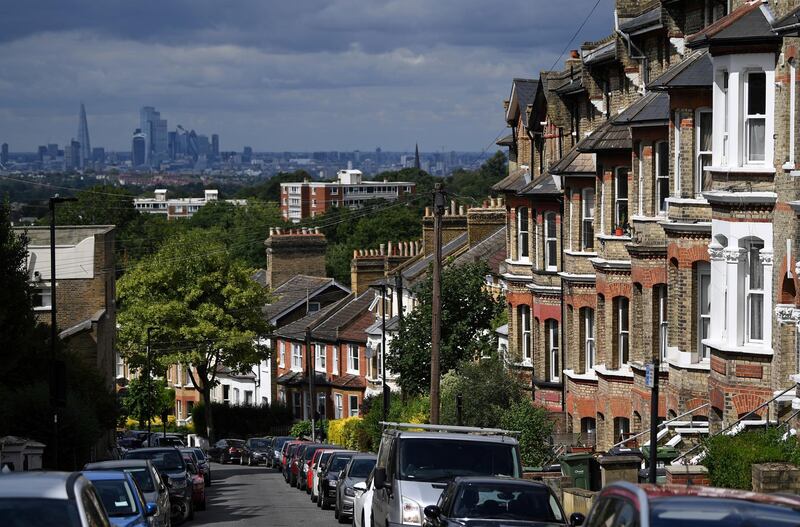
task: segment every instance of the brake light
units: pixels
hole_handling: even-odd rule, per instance
[[[238,452],[238,449],[234,447],[232,447],[229,449],[229,453],[233,454]]]

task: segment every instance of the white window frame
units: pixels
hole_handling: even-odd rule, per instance
[[[315,368],[317,371],[326,372],[327,367],[326,346],[322,344],[316,343],[314,344],[315,352]]]
[[[291,369],[295,371],[302,371],[303,367],[302,360],[302,349],[301,345],[296,343],[292,343],[292,354],[291,361],[292,359]]]
[[[594,226],[596,197],[596,193],[594,188],[588,187],[581,190],[581,250],[585,252],[594,250],[594,235],[595,231]],[[591,194],[591,207],[587,207],[589,194]]]
[[[338,345],[334,345],[332,353],[332,368],[331,373],[338,376],[340,372],[339,367],[339,355],[341,350]]]
[[[673,164],[672,170],[674,179],[674,196],[681,196],[681,159],[682,155],[681,142],[681,118],[680,113],[676,111],[674,115],[673,129],[674,131],[674,141]]]
[[[621,173],[625,172],[626,188],[629,186],[627,180],[630,170],[626,167],[617,167],[614,171],[614,228],[623,227],[625,223],[629,223],[630,218],[628,194],[626,193],[623,198],[620,194],[619,184],[621,177]],[[624,203],[626,220],[622,220],[621,208]]]
[[[767,161],[767,119],[768,115],[767,106],[768,99],[767,95],[768,85],[767,87],[768,78],[765,71],[759,70],[753,70],[751,71],[746,71],[744,75],[743,105],[744,111],[743,122],[744,128],[743,132],[744,154],[744,164],[749,165],[764,165]],[[749,104],[750,78],[755,75],[764,75],[764,114],[750,114]],[[751,147],[749,130],[751,122],[760,122],[762,123],[764,134],[764,143],[762,146],[763,159],[751,159]]]
[[[595,327],[594,320],[595,310],[592,308],[586,307],[581,309],[580,314],[583,319],[584,329],[584,347],[585,369],[588,373],[595,365],[596,356],[595,339]]]
[[[358,399],[358,395],[349,395],[348,400],[348,417],[357,417],[360,411]],[[355,401],[355,405],[353,404]]]
[[[517,261],[530,261],[530,228],[529,207],[519,207],[517,210]],[[523,230],[523,219],[524,221],[525,230]]]
[[[35,289],[34,294],[35,300],[37,298],[41,298],[41,305],[35,306],[33,311],[50,311],[52,308],[52,288],[49,282],[45,284],[38,284],[33,288]]]
[[[359,348],[357,344],[348,344],[347,369],[348,373],[357,375],[360,373],[359,366]]]
[[[665,361],[667,357],[668,335],[668,289],[666,284],[661,284],[654,287],[654,292],[656,299],[658,311],[658,324],[659,346],[659,353],[662,361]]]
[[[713,113],[712,108],[698,108],[695,113],[695,153],[694,192],[697,197],[701,196],[702,192],[710,190],[710,188],[703,188],[704,170],[706,166],[711,166],[712,162],[713,146]],[[702,115],[707,114],[711,116],[710,127],[711,125],[711,141],[712,149],[706,150],[701,150],[702,132],[701,127]],[[708,163],[703,165],[702,158],[707,155]]]
[[[531,319],[531,308],[527,305],[522,304],[518,306],[518,317],[520,328],[521,357],[524,364],[532,364]]]
[[[669,149],[667,141],[659,141],[654,144],[654,175],[655,183],[654,187],[655,203],[655,210],[656,214],[663,215],[667,214],[668,210],[668,203],[667,199],[670,197],[669,172],[669,163],[668,165]],[[666,180],[666,186],[665,188],[666,194],[662,196],[662,188],[661,183]],[[666,158],[666,167],[662,167],[663,158]],[[666,172],[662,171],[662,168],[666,168]],[[663,153],[661,150],[663,147]]]
[[[558,322],[554,319],[548,319],[546,322],[546,328],[549,363],[549,374],[551,382],[560,382],[560,354],[559,345]]]
[[[341,419],[343,416],[343,395],[337,392],[334,396],[335,405],[334,406],[335,415],[335,419]]]
[[[284,341],[280,340],[278,342],[279,363],[279,367],[284,368],[286,367],[285,356],[285,345]]]
[[[544,237],[544,263],[546,271],[556,271],[558,267],[558,259],[557,232],[558,226],[556,212],[545,212],[544,219],[544,227],[543,231]],[[551,259],[555,262],[551,265]],[[552,228],[552,237],[551,234],[551,226]]]
[[[638,197],[637,204],[637,213],[640,215],[645,215],[644,206],[644,170],[645,166],[644,157],[644,151],[645,145],[643,141],[640,141],[638,145],[638,178],[637,193]]]
[[[696,309],[697,331],[697,349],[698,359],[701,361],[708,359],[710,355],[710,347],[703,345],[703,340],[710,337],[710,330],[712,310],[711,283],[711,267],[709,263],[705,262],[698,262],[696,265],[696,280],[697,288]],[[707,284],[707,290],[706,295],[708,299],[708,305],[704,308],[702,304],[704,278]]]
[[[766,303],[764,282],[766,278],[765,269],[760,257],[760,252],[765,246],[764,241],[757,239],[751,239],[746,242],[745,277],[744,289],[745,293],[746,319],[746,329],[745,338],[747,343],[752,343],[763,344],[765,336],[765,323],[768,323],[767,317],[764,316]],[[756,334],[753,326],[754,304],[758,298],[760,301],[760,334]],[[755,265],[756,269],[760,269],[761,281],[760,287],[753,284],[752,275],[752,270]]]
[[[627,297],[621,296],[616,298],[616,310],[618,334],[617,335],[618,367],[621,368],[629,363],[630,357],[630,301]]]
[[[721,73],[721,92],[723,99],[723,115],[722,158],[722,165],[728,165],[730,158],[730,79],[730,72],[724,69]]]

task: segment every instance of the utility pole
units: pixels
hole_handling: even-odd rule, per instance
[[[77,198],[62,198],[57,194],[49,199],[50,223],[50,279],[51,301],[51,312],[50,359],[49,363],[50,371],[50,401],[53,413],[53,436],[54,468],[58,470],[59,460],[58,452],[59,446],[58,415],[58,409],[66,405],[66,383],[65,364],[57,357],[57,344],[58,332],[57,328],[56,261],[56,237],[55,216],[56,204],[60,203],[77,201]]]
[[[445,208],[445,196],[442,183],[436,183],[434,193],[434,256],[433,260],[432,321],[431,364],[430,411],[430,424],[439,424],[440,406],[440,358],[441,324],[441,283],[442,251],[442,219]]]
[[[649,478],[649,483],[656,484],[657,480],[657,454],[658,447],[657,443],[659,404],[659,381],[660,359],[656,357],[652,365],[653,370],[652,377],[653,386],[651,392],[650,438]]]
[[[402,273],[398,270],[395,275],[395,289],[397,297],[398,313],[398,321],[402,324],[403,319],[404,315],[403,310],[403,296]]]
[[[147,357],[146,361],[147,365],[147,422],[148,442],[148,446],[155,446],[152,444],[151,431],[151,423],[153,410],[152,391],[152,362],[151,335],[152,327],[146,327],[146,345]]]
[[[383,399],[383,418],[384,422],[388,422],[389,409],[390,403],[390,391],[387,384],[386,371],[386,293],[387,285],[385,284],[381,286],[382,303],[381,307],[382,319],[382,337],[381,351],[382,355],[381,360],[382,379]]]

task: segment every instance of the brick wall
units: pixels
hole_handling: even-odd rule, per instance
[[[325,263],[325,255],[327,243],[324,235],[317,230],[303,229],[270,229],[270,237],[266,240],[267,282],[271,288],[275,288],[297,275],[302,274],[313,276],[326,276]]]

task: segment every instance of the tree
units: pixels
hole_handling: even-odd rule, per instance
[[[119,343],[132,365],[141,367],[146,361],[147,328],[151,328],[151,345],[159,363],[164,367],[175,363],[190,364],[196,369],[191,376],[192,383],[201,394],[204,402],[208,402],[220,368],[224,366],[235,372],[244,372],[260,361],[268,359],[268,350],[262,343],[270,329],[260,310],[268,300],[266,291],[251,278],[254,270],[231,258],[224,246],[212,231],[193,230],[166,242],[157,253],[144,259],[118,281],[119,323]],[[205,404],[208,437],[214,437],[210,404]]]
[[[145,422],[172,412],[175,402],[175,390],[168,387],[166,379],[154,378],[149,384],[146,376],[141,376],[131,380],[122,398],[122,405],[127,414],[137,419],[140,426]]]
[[[59,206],[56,211],[56,224],[61,225],[116,225],[119,230],[124,230],[128,224],[136,220],[140,213],[134,208],[133,196],[128,190],[110,185],[99,185],[88,189],[77,192],[75,196],[79,201],[65,203]]]
[[[548,412],[544,408],[532,405],[529,400],[521,400],[514,403],[501,414],[500,425],[505,430],[520,432],[519,441],[522,463],[526,466],[541,466],[552,460],[552,444],[551,435],[554,428],[554,423],[550,418]]]
[[[450,176],[447,181],[447,190],[460,196],[470,197],[476,200],[485,199],[489,194],[493,185],[502,179],[507,175],[507,160],[505,154],[501,151],[497,151],[493,156],[483,163],[481,167],[476,171],[460,169],[455,170]]]
[[[442,273],[442,322],[440,358],[442,375],[455,368],[464,361],[472,360],[485,353],[490,354],[494,348],[491,327],[492,320],[504,309],[504,304],[489,293],[484,287],[484,280],[489,271],[485,263],[479,262],[457,266],[446,266]],[[396,337],[392,339],[390,352],[386,359],[388,368],[399,375],[399,384],[404,391],[411,394],[425,393],[430,385],[430,358],[432,279],[430,275],[415,291],[418,303],[402,324]]]
[[[467,361],[445,375],[441,382],[442,398],[441,423],[457,425],[456,397],[462,395],[462,425],[469,426],[495,428],[500,426],[501,417],[505,411],[515,403],[523,400],[523,387],[518,377],[512,375],[500,358],[495,356],[477,361]]]

